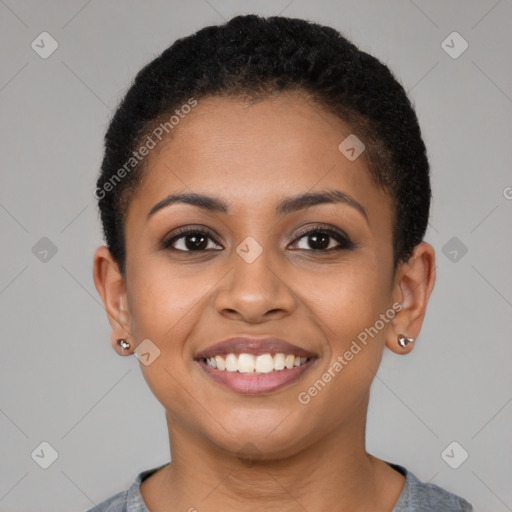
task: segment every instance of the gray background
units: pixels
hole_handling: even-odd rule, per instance
[[[136,357],[121,358],[111,349],[109,325],[92,279],[92,252],[102,243],[93,190],[102,155],[102,140],[107,122],[135,73],[177,38],[242,13],[277,14],[308,19],[335,26],[363,49],[383,60],[398,75],[415,104],[431,160],[434,200],[427,240],[436,247],[438,278],[422,333],[412,354],[402,358],[386,350],[373,390],[368,418],[367,447],[377,457],[404,465],[425,481],[430,481],[466,497],[478,509],[497,512],[512,510],[511,422],[512,418],[511,325],[512,186],[511,161],[512,72],[510,67],[512,6],[511,0],[463,1],[268,1],[250,2],[189,0],[185,2],[57,1],[48,2],[0,0],[0,84],[1,152],[0,225],[1,229],[0,302],[1,353],[0,362],[0,510],[9,512],[70,510],[81,511],[129,486],[138,472],[168,462],[169,448],[163,409],[145,385]],[[41,58],[30,46],[42,31],[48,31],[60,46],[48,59]],[[440,44],[455,30],[470,44],[459,58],[450,57]],[[45,440],[59,453],[49,469],[42,469],[30,455]],[[453,465],[466,449],[470,457],[455,470],[440,455],[453,440],[461,445],[449,453]],[[58,252],[44,255],[45,237],[52,241]],[[456,52],[461,41],[448,42]]]

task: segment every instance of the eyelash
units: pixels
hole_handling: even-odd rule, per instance
[[[338,242],[340,246],[328,249],[298,249],[309,252],[324,253],[329,253],[333,251],[346,250],[352,250],[358,245],[351,241],[349,237],[340,230],[340,231],[328,226],[316,226],[313,228],[307,228],[298,232],[292,244],[307,236],[313,234],[326,234]],[[162,249],[185,253],[204,252],[212,249],[192,250],[183,250],[172,247],[173,243],[189,235],[205,235],[212,240],[218,245],[221,245],[216,238],[210,231],[203,229],[186,227],[188,228],[179,228],[172,237],[162,242]]]

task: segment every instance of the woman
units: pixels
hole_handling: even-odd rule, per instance
[[[106,242],[94,255],[94,280],[111,322],[113,348],[121,355],[136,355],[150,389],[165,408],[172,462],[140,473],[129,489],[97,505],[92,511],[155,511],[336,510],[397,512],[473,510],[467,501],[433,484],[422,483],[405,467],[373,457],[365,448],[365,425],[371,383],[378,369],[384,347],[398,354],[409,354],[420,331],[435,278],[435,252],[424,240],[431,197],[428,160],[415,113],[401,85],[385,65],[357,48],[334,29],[298,19],[238,16],[221,26],[211,26],[178,41],[140,71],[113,118],[105,138],[105,154],[96,190]]]

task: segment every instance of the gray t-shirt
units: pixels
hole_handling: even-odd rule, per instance
[[[405,476],[405,484],[397,502],[391,512],[473,512],[474,510],[471,504],[461,497],[449,492],[434,484],[421,482],[416,476],[402,466],[388,462],[387,463]],[[120,492],[90,509],[86,512],[150,512],[145,503],[140,492],[140,485],[143,480],[160,469],[168,465],[168,463],[161,466],[140,472],[127,491]]]

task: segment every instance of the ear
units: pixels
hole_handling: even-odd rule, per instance
[[[93,271],[93,277],[95,285],[104,305],[112,329],[111,334],[111,342],[115,351],[121,355],[129,355],[133,352],[134,346],[131,334],[131,316],[129,311],[124,278],[120,272],[117,264],[106,246],[101,246],[96,251],[94,256]],[[132,347],[124,350],[117,343],[118,338],[126,338]]]
[[[386,338],[386,346],[395,353],[406,354],[413,350],[414,344],[409,342],[404,348],[399,345],[397,339],[399,334],[416,339],[420,332],[426,312],[427,304],[435,283],[435,252],[432,246],[424,241],[416,246],[410,259],[406,262],[399,265],[396,272],[393,288],[393,296],[395,301],[401,304],[402,308],[391,321],[391,325]]]

